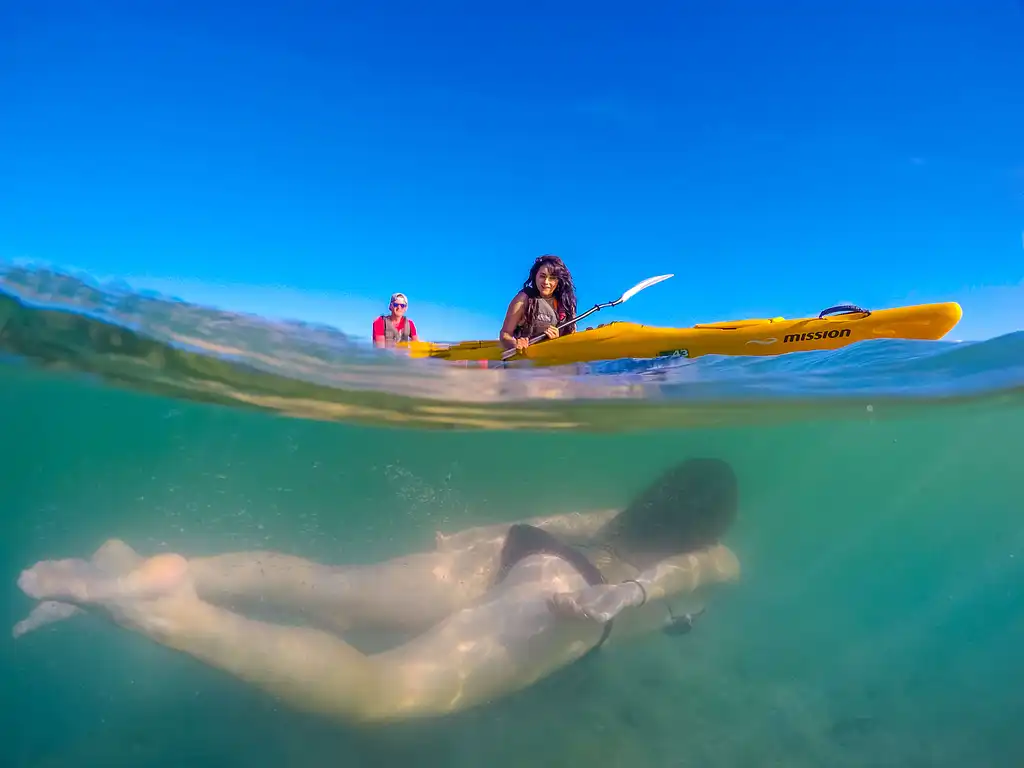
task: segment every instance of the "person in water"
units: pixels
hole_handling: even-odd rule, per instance
[[[506,349],[514,348],[521,353],[529,346],[531,338],[543,335],[550,339],[574,333],[574,324],[569,324],[560,331],[557,326],[573,319],[576,314],[576,295],[571,275],[561,258],[548,254],[537,258],[522,289],[513,299],[508,308],[499,336],[500,343]]]
[[[371,565],[325,566],[281,553],[234,553],[188,559],[176,554],[159,554],[144,560],[121,541],[107,541],[90,560],[42,561],[22,573],[18,583],[25,594],[41,602],[14,630],[15,636],[84,611],[99,613],[116,623],[246,681],[297,708],[354,724],[371,724],[445,715],[474,707],[525,688],[598,649],[657,631],[687,632],[708,587],[739,579],[739,560],[719,541],[737,517],[737,478],[728,464],[718,459],[692,459],[671,467],[622,511],[576,513],[471,529],[449,536],[438,535],[436,549]],[[400,630],[410,639],[381,652],[366,654],[341,638],[348,632],[364,630]],[[277,625],[247,618],[224,606],[247,603],[301,614],[306,626]]]
[[[391,297],[389,305],[390,313],[381,315],[374,320],[372,328],[373,343],[379,347],[392,347],[399,342],[417,341],[418,337],[415,325],[411,319],[405,316],[408,306],[408,300],[403,293],[394,293]]]

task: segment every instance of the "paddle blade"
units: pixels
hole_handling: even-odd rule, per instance
[[[672,274],[666,274],[649,278],[634,286],[623,294],[616,303],[623,303],[639,292],[651,286],[675,276]]]

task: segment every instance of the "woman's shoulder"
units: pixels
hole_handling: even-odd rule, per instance
[[[513,322],[517,322],[526,309],[526,304],[528,297],[525,291],[519,291],[509,303],[506,313],[506,323]]]
[[[512,299],[509,305],[510,309],[517,306],[524,305],[530,298],[529,294],[524,290],[520,290]]]

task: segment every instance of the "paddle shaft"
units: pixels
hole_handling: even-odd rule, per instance
[[[620,301],[614,301],[596,305],[582,314],[557,326],[556,329],[560,331],[564,328],[574,324],[597,311],[606,308],[617,305]],[[530,340],[531,345],[547,338],[544,333],[535,337]]]
[[[621,299],[618,300],[596,305],[582,314],[555,327],[559,331],[568,326],[574,324],[601,309],[611,307],[621,303]],[[514,347],[502,353],[502,359],[507,360],[516,354],[517,349]],[[544,333],[530,339],[530,345],[538,343],[548,338]]]

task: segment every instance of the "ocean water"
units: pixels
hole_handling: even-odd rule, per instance
[[[740,517],[725,541],[742,561],[743,579],[717,595],[692,633],[681,637],[660,636],[602,653],[596,662],[506,699],[448,719],[356,730],[297,712],[233,679],[90,615],[0,642],[0,764],[14,766],[824,766],[1016,766],[1024,763],[1024,736],[1018,724],[1024,676],[1024,332],[980,343],[866,343],[831,352],[749,360],[629,361],[561,370],[473,371],[369,350],[332,330],[231,315],[44,270],[8,268],[0,279],[1,570],[8,586],[0,613],[10,627],[32,608],[15,584],[20,571],[40,559],[86,556],[108,537],[121,537],[144,554],[173,550],[190,555],[268,547],[331,563],[368,562],[432,547],[435,532],[538,514],[622,505],[665,467],[689,456],[717,456],[734,465],[741,487]]]

